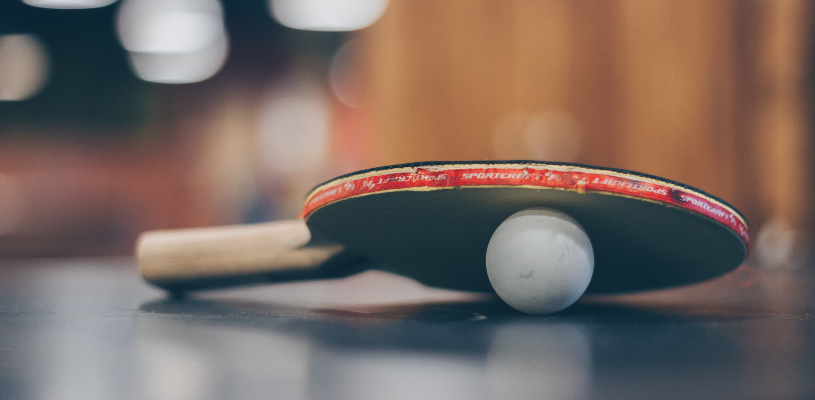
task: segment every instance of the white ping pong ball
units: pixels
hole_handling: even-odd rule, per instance
[[[514,214],[505,220],[494,232],[487,247],[486,264],[489,279],[498,296],[509,305],[520,311],[531,314],[549,314],[565,309],[576,301],[585,291],[592,277],[594,266],[594,255],[591,243],[583,228],[573,219],[562,212],[543,208],[530,208]]]

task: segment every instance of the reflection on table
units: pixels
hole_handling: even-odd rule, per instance
[[[775,398],[806,397],[814,394],[815,348],[810,339],[815,333],[815,297],[809,288],[814,274],[802,271],[760,274],[746,266],[716,281],[685,288],[646,294],[587,298],[563,312],[548,316],[525,316],[487,295],[444,291],[425,287],[411,280],[381,272],[368,272],[345,279],[238,289],[173,299],[141,282],[130,259],[7,261],[0,266],[0,392],[3,398],[81,399],[221,399],[244,398],[318,399],[440,399],[689,398]]]

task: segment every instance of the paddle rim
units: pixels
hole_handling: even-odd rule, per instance
[[[615,195],[677,207],[705,217],[724,225],[739,237],[749,252],[750,245],[748,223],[742,214],[726,202],[699,189],[660,177],[631,171],[568,163],[552,163],[536,161],[514,160],[510,161],[441,162],[421,162],[378,167],[340,176],[317,186],[308,195],[300,217],[306,220],[315,211],[327,205],[357,197],[390,192],[445,190],[468,188],[508,187],[530,189],[550,189],[570,191],[580,193],[597,193]]]

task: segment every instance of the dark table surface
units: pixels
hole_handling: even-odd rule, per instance
[[[768,272],[745,266],[721,279],[684,288],[645,294],[588,298],[558,315],[523,316],[490,297],[426,288],[410,280],[380,272],[368,272],[342,280],[276,285],[203,294],[174,300],[140,280],[131,259],[0,260],[0,399],[402,399],[735,398],[815,398],[815,275],[807,270]]]

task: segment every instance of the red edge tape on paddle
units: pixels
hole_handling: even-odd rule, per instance
[[[696,212],[717,221],[733,230],[749,249],[749,237],[747,225],[744,219],[730,207],[703,193],[665,181],[622,172],[572,166],[503,164],[467,165],[452,165],[397,167],[392,169],[376,170],[336,179],[314,189],[308,197],[300,217],[304,218],[320,207],[333,202],[356,196],[396,190],[433,190],[458,187],[474,187],[507,186],[537,188],[550,188],[582,192],[601,192],[646,199],[675,206]]]

